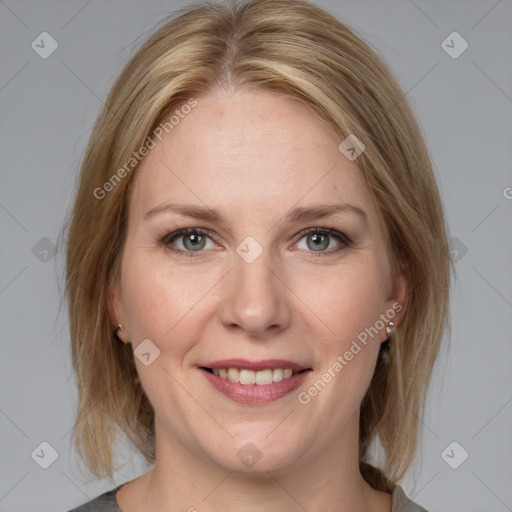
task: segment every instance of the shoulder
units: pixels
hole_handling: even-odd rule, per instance
[[[122,512],[117,503],[115,497],[117,492],[121,486],[121,485],[109,491],[108,491],[92,500],[81,505],[69,511],[70,512]]]
[[[403,490],[399,485],[395,485],[393,490],[392,499],[392,512],[428,512],[428,511],[408,498]]]

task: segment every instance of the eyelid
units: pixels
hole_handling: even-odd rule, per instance
[[[319,226],[306,228],[297,233],[294,237],[298,240],[293,244],[295,245],[305,236],[311,233],[317,233],[326,234],[337,240],[341,245],[341,247],[326,251],[306,251],[316,256],[328,255],[339,252],[344,249],[352,246],[353,242],[350,237],[343,232],[327,227]],[[183,236],[191,233],[195,233],[206,236],[215,243],[210,230],[205,228],[189,228],[176,229],[171,232],[167,232],[164,236],[160,238],[160,242],[167,247],[175,240]],[[182,256],[189,257],[197,253],[207,252],[203,250],[195,251],[187,251],[180,249],[170,249],[169,250]]]
[[[319,226],[317,227],[307,228],[299,232],[296,236],[300,240],[304,236],[310,233],[324,233],[329,235],[337,239],[348,246],[352,244],[353,242],[350,237],[343,232],[337,230],[332,228]]]
[[[203,228],[183,228],[170,232],[166,232],[165,236],[161,239],[162,243],[169,243],[174,240],[184,235],[191,233],[196,233],[210,237],[211,237],[211,231],[207,229]]]

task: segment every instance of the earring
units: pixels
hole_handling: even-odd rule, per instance
[[[118,323],[113,333],[115,338],[117,338],[117,340],[122,341],[120,337],[119,339],[118,332],[119,330],[123,330],[122,324],[120,323]]]
[[[392,335],[394,326],[395,325],[394,322],[390,321],[389,321],[387,326],[386,327],[386,332],[389,338]]]

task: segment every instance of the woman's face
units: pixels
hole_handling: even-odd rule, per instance
[[[386,339],[387,319],[398,324],[405,310],[406,282],[402,276],[392,280],[381,219],[355,161],[351,161],[337,148],[341,140],[306,107],[264,91],[220,93],[198,99],[198,104],[152,149],[137,169],[130,202],[127,237],[122,256],[121,280],[112,297],[117,321],[123,323],[122,340],[132,343],[139,377],[156,414],[157,444],[166,442],[234,471],[272,471],[331,455],[334,444],[357,457],[359,407],[372,378],[380,343]],[[191,232],[171,235],[187,228]]]

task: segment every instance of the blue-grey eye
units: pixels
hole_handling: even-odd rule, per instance
[[[188,228],[186,229],[180,230],[165,237],[164,242],[167,245],[174,245],[179,251],[190,252],[198,252],[210,248],[214,245],[210,238],[199,229]],[[207,247],[207,241],[210,240],[211,246]]]
[[[192,251],[204,249],[206,238],[202,235],[194,234],[186,234],[182,236],[184,243],[185,248]]]
[[[322,252],[328,249],[338,248],[349,245],[349,240],[344,238],[342,233],[328,230],[311,229],[305,233],[300,240],[306,239],[306,248],[298,246],[299,249],[304,249],[316,252]],[[331,244],[332,239],[337,243]]]
[[[321,234],[311,234],[307,235],[308,247],[313,250],[323,250],[329,248],[330,237],[329,235]],[[308,242],[311,241],[311,244]]]

